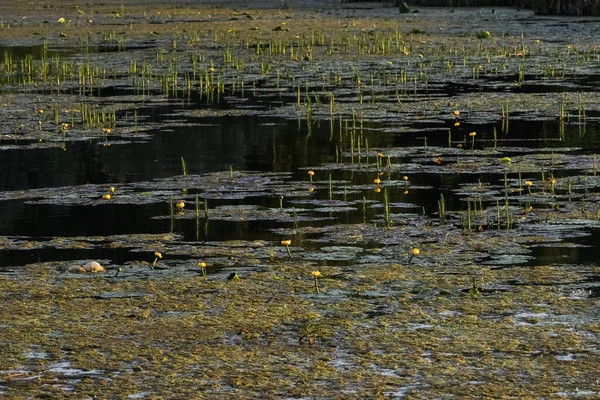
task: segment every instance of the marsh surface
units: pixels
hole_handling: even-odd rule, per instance
[[[70,4],[25,10],[18,5],[0,5],[0,118],[0,186],[0,275],[1,289],[0,340],[6,345],[0,364],[0,393],[6,397],[149,398],[190,395],[212,398],[417,398],[506,397],[597,398],[598,383],[600,188],[596,156],[600,149],[599,47],[593,42],[600,20],[544,17],[512,9],[424,9],[405,15],[379,4],[279,3],[260,9],[192,3],[181,5],[127,2],[80,6]],[[107,270],[96,274],[71,274],[71,266],[99,261]],[[318,294],[311,272],[320,271]]]

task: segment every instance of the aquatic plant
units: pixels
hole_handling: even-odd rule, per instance
[[[201,271],[201,275],[204,279],[206,276],[206,272],[207,264],[205,262],[201,261],[197,263],[197,265],[200,269]]]
[[[481,293],[481,289],[476,286],[475,278],[473,278],[472,282],[472,286],[470,290],[469,289],[469,294],[472,298],[476,298],[480,297]]]
[[[309,179],[312,186],[313,181],[314,171],[310,170],[308,171]]]
[[[108,193],[106,193],[102,195],[102,199],[105,200],[109,200],[111,199],[111,195]]]
[[[321,276],[321,272],[317,270],[311,272],[311,276],[313,277],[314,282],[314,286],[316,294],[319,294],[320,292],[318,280]]]
[[[479,39],[487,39],[491,38],[491,36],[490,32],[486,30],[482,30],[482,31],[477,32],[476,37]]]
[[[402,2],[398,0],[396,0],[395,3],[395,5],[399,8],[399,12],[402,14],[411,12],[406,2]]]
[[[281,241],[281,245],[285,246],[286,249],[289,257],[291,258],[291,252],[289,248],[289,247],[291,244],[291,240],[287,239],[289,240],[283,240]]]
[[[227,280],[231,281],[235,281],[240,280],[240,278],[238,274],[234,272],[233,272],[228,275]]]
[[[303,343],[307,339],[310,345],[314,344],[316,338],[321,335],[323,330],[319,324],[318,315],[311,315],[304,324],[301,325],[298,332],[299,336],[299,343]]]
[[[442,224],[445,218],[445,199],[442,192],[441,194],[440,192],[440,197],[438,201],[438,213],[440,221]]]
[[[532,182],[528,180],[527,179],[524,183],[525,186],[527,187],[528,193],[529,194],[531,195],[531,190]]]
[[[411,255],[410,256],[407,264],[410,265],[410,264],[412,260],[415,256],[419,255],[420,251],[418,248],[414,247],[411,251]]]
[[[179,213],[182,213],[185,206],[185,203],[182,199],[175,204],[175,207]]]
[[[187,168],[186,163],[184,157],[181,157],[181,162],[182,174],[183,176],[187,176]]]
[[[153,263],[151,269],[155,269],[155,268],[157,264],[158,260],[163,258],[163,255],[159,252],[155,252],[154,255],[155,258]]]
[[[474,150],[474,148],[476,132],[470,132],[469,135],[472,139],[472,150]]]

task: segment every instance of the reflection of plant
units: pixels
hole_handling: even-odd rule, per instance
[[[460,117],[460,112],[459,110],[455,110],[453,113],[453,114],[455,118],[454,126],[456,127],[460,126],[459,115]]]
[[[155,259],[152,265],[152,269],[154,269],[159,259],[162,259],[163,256],[162,255],[160,252],[156,252],[154,253]]]
[[[318,271],[312,271],[311,274],[314,279],[314,284],[316,293],[319,294],[320,292],[318,283],[318,279],[321,277],[321,273]]]
[[[291,257],[291,253],[289,247],[291,244],[291,240],[282,240],[281,243],[281,245],[285,246],[288,253],[288,256]]]

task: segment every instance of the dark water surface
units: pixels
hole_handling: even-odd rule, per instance
[[[141,140],[103,147],[97,139],[69,142],[66,151],[59,149],[30,149],[17,146],[19,142],[6,141],[7,147],[1,151],[0,169],[12,173],[3,173],[1,185],[4,191],[18,191],[41,188],[54,188],[58,192],[82,185],[115,185],[149,181],[181,175],[181,156],[186,160],[188,174],[202,174],[227,170],[231,167],[236,171],[294,172],[292,178],[306,180],[306,169],[335,161],[335,145],[329,141],[329,123],[314,124],[311,137],[307,139],[305,123],[284,118],[249,116],[229,116],[217,118],[182,117],[181,104],[143,110],[139,117],[151,125],[178,111],[176,123],[147,131],[150,136]],[[154,219],[169,213],[165,202],[141,205],[109,203],[81,206],[34,204],[18,200],[5,200],[0,210],[0,235],[29,237],[38,240],[53,237],[102,236],[126,234],[170,232],[169,219]],[[413,205],[412,212],[436,213],[439,193],[444,193],[448,210],[464,208],[464,203],[452,191],[461,184],[502,181],[502,174],[439,174],[433,171],[411,174],[411,185],[425,188],[403,195],[403,188],[391,188],[390,202],[400,201]],[[558,123],[553,121],[515,121],[511,123],[511,146],[534,148],[583,147],[593,151],[598,150],[597,123],[588,123],[586,136],[582,139],[569,127],[564,141],[556,141]],[[175,223],[175,231],[182,233],[185,240],[193,241],[256,240],[260,239],[277,240],[279,236],[271,232],[282,223],[263,221],[235,222],[211,220],[209,233],[198,238],[194,220],[180,220]],[[96,250],[2,250],[1,261],[4,266],[17,265],[46,261],[104,257],[116,264],[134,260],[136,256],[124,251],[103,252]],[[385,131],[383,124],[365,124],[364,130],[374,132],[372,146],[377,148],[419,146],[426,135],[430,146],[444,146],[448,129],[415,122],[416,134],[396,134]],[[586,247],[566,248],[539,247],[535,249],[526,264],[579,263],[586,264],[595,261],[597,230],[588,230],[590,236],[575,241],[586,243]],[[278,208],[278,199],[271,196],[237,200],[211,200],[211,206],[251,204],[274,208]],[[461,126],[464,131],[476,130],[482,133],[478,140],[482,147],[493,146],[491,134],[494,124]],[[373,173],[333,171],[334,178],[368,185]],[[340,212],[333,220],[321,221],[317,225],[362,222],[362,214],[358,212]],[[347,200],[360,200],[365,193],[351,193]],[[320,191],[316,198],[327,199],[327,191]],[[410,162],[410,157],[399,158],[395,163]],[[202,107],[197,103],[183,108]],[[557,177],[570,172],[555,172]]]

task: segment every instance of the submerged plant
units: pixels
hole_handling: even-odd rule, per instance
[[[316,270],[311,272],[311,276],[313,277],[314,281],[314,285],[316,293],[319,294],[320,292],[318,281],[318,280],[321,276],[321,275],[320,271]]]
[[[154,254],[155,258],[153,263],[151,269],[155,269],[156,265],[158,261],[158,260],[163,258],[162,254],[159,252],[155,252]]]

